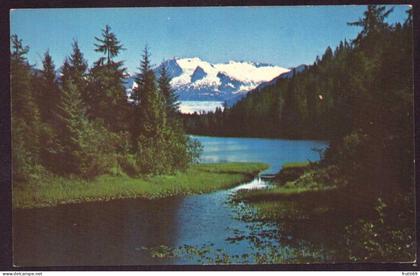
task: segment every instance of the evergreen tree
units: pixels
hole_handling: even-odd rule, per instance
[[[134,92],[134,99],[136,103],[133,130],[133,135],[134,147],[137,151],[139,162],[143,172],[157,174],[165,172],[168,164],[167,159],[165,137],[167,129],[167,121],[165,101],[164,97],[160,94],[157,88],[155,76],[150,64],[150,55],[147,47],[145,47],[142,61],[140,67],[140,72],[137,76],[136,81],[138,85]]]
[[[133,149],[136,154],[140,170],[144,173],[158,174],[175,172],[174,171],[180,169],[185,169],[189,164],[197,159],[197,155],[200,151],[200,147],[196,142],[191,140],[185,135],[181,124],[176,115],[177,111],[176,99],[170,86],[170,79],[164,69],[158,82],[150,64],[150,54],[148,48],[145,47],[138,74],[136,78],[137,87],[133,90],[133,101],[134,105],[133,110],[131,133]],[[169,120],[168,116],[172,116]]]
[[[11,35],[11,45],[12,49],[11,54],[11,69],[12,109],[13,114],[22,119],[28,122],[34,120],[34,116],[37,111],[31,86],[32,77],[31,66],[28,64],[26,56],[29,50],[29,46],[23,46],[22,40],[16,35]]]
[[[32,67],[28,64],[26,56],[29,50],[29,46],[24,46],[22,40],[15,34],[11,36],[11,105],[12,113],[12,144],[13,148],[12,153],[13,177],[15,181],[26,181],[34,174],[39,162],[39,134],[40,124],[39,111],[34,99],[34,92],[32,88]]]
[[[133,90],[131,97],[134,104],[132,120],[131,127],[130,127],[132,146],[134,152],[138,152],[138,140],[141,132],[144,132],[144,121],[145,119],[143,114],[147,108],[146,98],[145,94],[147,90],[153,89],[152,85],[154,81],[153,76],[149,73],[152,71],[149,58],[148,48],[145,47],[139,69],[140,71],[136,76],[135,80],[137,85]]]
[[[112,31],[111,33],[111,28],[108,24],[104,27],[106,28],[102,30],[102,38],[95,37],[95,40],[98,42],[94,44],[96,48],[95,49],[96,52],[100,52],[104,54],[105,57],[101,57],[97,62],[98,65],[103,65],[105,61],[105,59],[108,65],[112,63],[113,62],[113,58],[117,56],[120,52],[120,51],[124,50],[123,46],[120,42],[116,37],[116,36]]]
[[[185,135],[183,127],[179,117],[179,103],[176,95],[170,84],[171,79],[164,64],[159,73],[158,86],[160,94],[163,98],[167,120],[167,129],[165,133],[166,135],[165,139],[167,144],[168,158],[167,162],[169,163],[170,170],[186,169],[190,163],[197,161],[201,150],[201,144]],[[222,116],[221,110],[217,115]]]
[[[58,123],[59,127],[58,131],[59,135],[59,144],[56,150],[57,156],[57,160],[63,160],[58,165],[55,172],[62,174],[80,174],[81,160],[81,154],[82,156],[80,141],[81,132],[83,131],[83,122],[85,119],[85,110],[80,92],[71,79],[64,84],[62,91],[61,101],[58,108]]]
[[[58,139],[58,135],[57,130],[59,126],[57,118],[58,105],[60,101],[61,94],[59,88],[56,78],[55,66],[48,51],[44,54],[43,67],[38,74],[34,74],[33,79],[33,88],[35,92],[37,107],[39,109],[41,122],[40,127],[39,137],[42,142],[42,146],[39,153],[41,163],[45,168],[50,169],[55,167],[57,161],[54,156],[54,153],[57,147]]]
[[[78,86],[78,89],[84,88],[83,84],[87,75],[87,72],[88,66],[83,54],[80,49],[77,41],[75,39],[72,44],[72,52],[69,58],[70,72],[70,76],[73,80],[74,84]]]
[[[95,37],[97,42],[95,51],[103,53],[105,56],[100,58],[95,64],[90,73],[89,92],[89,116],[103,121],[106,127],[112,131],[119,132],[127,129],[128,113],[129,107],[127,101],[127,97],[123,83],[126,76],[126,68],[123,67],[123,61],[113,61],[124,48],[117,39],[115,34],[110,31],[108,24],[102,32],[102,38]]]
[[[64,87],[67,81],[72,81],[73,85],[77,86],[77,90],[80,91],[82,99],[86,104],[86,108],[89,110],[91,106],[90,103],[94,100],[88,92],[87,86],[88,84],[87,80],[88,76],[87,72],[88,66],[86,59],[81,51],[77,41],[75,39],[72,43],[72,52],[69,57],[66,57],[63,65],[61,69],[61,76],[60,80],[61,82],[61,86]]]
[[[60,86],[62,87],[66,84],[65,83],[72,80],[71,71],[71,67],[68,56],[67,58],[66,56],[64,62],[60,70],[61,75],[59,81],[60,82]]]
[[[51,123],[54,117],[59,99],[60,96],[59,89],[56,79],[56,75],[55,66],[51,57],[48,50],[44,55],[43,64],[43,68],[40,75],[40,84],[38,88],[37,97],[38,106],[40,110],[41,119],[43,122],[47,122]]]
[[[358,21],[348,23],[348,25],[353,26],[358,26],[362,27],[362,31],[357,35],[356,41],[359,41],[365,37],[374,33],[384,32],[382,31],[389,25],[385,22],[385,18],[389,16],[389,14],[393,11],[393,7],[387,11],[385,6],[372,5],[368,5],[367,9],[364,13],[364,17],[359,19]]]
[[[51,159],[55,161],[55,165],[52,170],[56,173],[62,175],[74,175],[84,178],[91,179],[99,175],[110,172],[116,165],[117,148],[121,145],[122,141],[117,135],[107,130],[100,124],[94,121],[90,121],[86,115],[86,108],[80,92],[75,84],[71,80],[66,83],[62,89],[62,96],[58,111],[58,138],[55,146],[50,153]]]
[[[389,29],[389,25],[385,21],[385,20],[393,10],[393,8],[387,10],[385,6],[372,5],[368,5],[367,9],[364,13],[364,17],[354,22],[349,22],[348,25],[353,26],[357,26],[362,27],[362,31],[358,35],[353,41],[353,43],[366,51],[368,55],[375,55],[377,49],[381,49],[380,45],[385,42],[384,36]]]
[[[151,137],[156,134],[157,130],[160,126],[159,121],[167,121],[162,118],[165,109],[162,105],[164,100],[159,93],[156,86],[156,81],[154,73],[151,67],[149,49],[145,47],[142,60],[140,66],[140,72],[137,74],[136,79],[137,86],[133,91],[133,99],[136,106],[136,111],[137,111],[135,120],[140,122],[140,124],[135,123],[134,129],[140,134],[141,133],[146,136]]]
[[[158,80],[159,90],[160,92],[163,96],[165,100],[166,106],[166,112],[168,116],[170,119],[175,117],[178,113],[179,105],[178,99],[175,93],[172,89],[170,83],[171,79],[168,73],[165,65],[163,65],[160,70],[159,75],[160,75]]]

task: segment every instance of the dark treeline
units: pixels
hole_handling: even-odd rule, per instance
[[[407,233],[396,239],[395,244],[401,245],[400,240],[413,238],[414,214],[414,166],[413,111],[412,14],[410,10],[405,22],[392,25],[386,23],[385,19],[393,11],[381,6],[370,5],[361,19],[348,25],[361,27],[361,31],[353,41],[340,43],[336,49],[327,48],[323,56],[305,70],[288,79],[280,79],[273,85],[251,93],[233,107],[202,115],[184,115],[184,123],[188,132],[197,134],[214,135],[301,138],[318,138],[327,139],[330,144],[314,172],[322,181],[339,187],[347,210],[353,206],[366,206],[365,210],[372,210],[377,201],[384,202],[390,207],[387,219],[388,225],[399,225],[400,229],[409,229]],[[383,237],[390,237],[392,228],[383,227]],[[374,247],[385,243],[385,238]]]
[[[28,181],[44,174],[51,174],[89,178],[108,173],[134,175],[172,173],[177,170],[182,170],[195,161],[200,150],[199,145],[187,137],[178,118],[178,108],[174,94],[169,84],[170,79],[164,68],[157,79],[151,67],[149,50],[145,49],[137,77],[138,88],[134,89],[131,101],[128,100],[123,84],[126,74],[123,62],[115,60],[124,47],[107,25],[100,36],[95,38],[95,50],[103,55],[94,64],[90,69],[76,41],[72,43],[72,53],[65,60],[60,69],[58,79],[55,66],[49,52],[45,53],[40,71],[28,63],[26,56],[29,50],[15,34],[11,38],[11,84],[12,108],[13,177],[16,182]]]

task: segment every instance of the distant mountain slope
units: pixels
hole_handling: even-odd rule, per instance
[[[295,74],[300,73],[307,69],[310,66],[306,65],[303,64],[296,67],[289,69],[291,70],[278,76],[269,81],[265,82],[264,82],[257,87],[256,90],[260,90],[266,87],[271,86],[275,84],[281,79],[288,79],[292,78]]]

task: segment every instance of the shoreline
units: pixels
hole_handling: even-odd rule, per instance
[[[29,183],[13,188],[12,195],[12,205],[14,210],[19,209],[26,209],[50,207],[73,204],[81,204],[89,202],[103,202],[122,199],[145,199],[150,200],[178,196],[182,196],[207,193],[219,190],[233,187],[243,182],[248,181],[255,177],[260,172],[268,168],[268,164],[260,163],[231,162],[233,163],[212,163],[194,164],[184,172],[178,172],[173,175],[162,175],[138,178],[134,178],[126,176],[111,176],[107,175],[101,176],[92,181],[88,181],[79,179],[70,179],[56,176],[44,178],[36,183]]]

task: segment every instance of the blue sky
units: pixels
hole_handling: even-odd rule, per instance
[[[348,26],[347,22],[355,21],[362,16],[365,6],[296,6],[294,7],[242,7],[172,8],[95,8],[73,9],[23,9],[11,11],[11,34],[16,33],[30,48],[29,61],[39,68],[43,54],[48,48],[57,67],[61,66],[65,57],[70,54],[72,40],[77,39],[81,49],[90,65],[100,56],[94,52],[94,36],[99,36],[105,24],[109,24],[127,50],[121,53],[118,60],[124,60],[130,72],[136,72],[145,44],[151,49],[153,63],[157,64],[166,59],[174,57],[191,57],[195,56],[214,63],[241,60],[269,63],[287,67],[313,63],[317,55],[321,55],[327,46],[335,47],[341,40],[354,38],[361,28]],[[407,6],[392,5],[395,9],[388,19],[390,23],[405,21]]]

